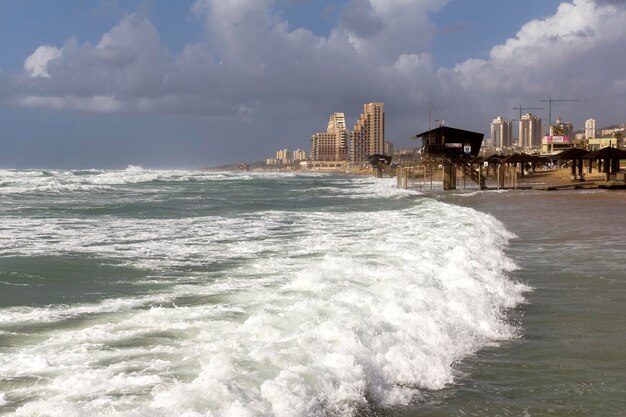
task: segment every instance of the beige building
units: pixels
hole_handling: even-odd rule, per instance
[[[291,154],[291,152],[287,149],[283,149],[276,152],[276,159],[280,161],[282,162],[280,163],[287,164],[292,159]]]
[[[368,156],[376,154],[383,154],[385,150],[385,142],[384,138],[385,130],[384,104],[379,102],[373,102],[364,105],[364,110],[355,126],[351,136],[351,149],[350,162],[357,164],[368,162]]]
[[[617,125],[619,126],[602,129],[600,131],[600,135],[603,137],[608,137],[612,136],[616,133],[620,132],[624,133],[625,129],[624,125]]]
[[[573,141],[570,137],[566,136],[546,136],[542,138],[541,153],[543,155],[554,155],[572,147],[573,145]]]
[[[307,156],[305,151],[304,150],[296,149],[293,153],[293,160],[296,161],[303,161],[307,159]]]
[[[385,140],[384,147],[384,154],[390,156],[394,154],[394,146],[392,142],[386,141]]]
[[[490,145],[498,148],[502,148],[507,147],[512,145],[512,122],[504,119],[500,116],[498,116],[492,121],[491,126],[491,140]]]
[[[614,137],[607,137],[603,138],[593,138],[588,140],[587,146],[587,150],[591,151],[595,151],[607,147],[612,147],[617,148],[618,140]]]
[[[526,149],[540,146],[542,139],[542,119],[530,113],[523,115],[519,123],[519,146]]]
[[[344,113],[337,112],[330,116],[326,132],[320,132],[311,136],[311,159],[314,161],[348,161],[348,143],[349,133],[346,128]]]

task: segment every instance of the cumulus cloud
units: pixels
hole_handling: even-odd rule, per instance
[[[589,108],[589,104],[596,101],[599,96],[613,104],[624,97],[614,89],[610,80],[622,79],[624,59],[619,53],[626,38],[626,28],[623,24],[626,14],[624,7],[618,7],[616,2],[596,2],[589,0],[576,0],[572,3],[562,3],[554,16],[529,22],[522,27],[515,37],[492,49],[488,59],[471,59],[457,65],[453,69],[439,69],[439,78],[479,100],[481,104],[494,108],[496,103],[514,104],[522,98],[532,103],[548,96],[566,95],[588,102],[571,111],[571,115],[579,118],[590,117],[593,112],[606,110]],[[607,107],[616,117],[616,112]]]
[[[484,131],[490,117],[524,100],[534,103],[544,96],[570,93],[583,97],[602,95],[616,100],[624,95],[623,58],[618,52],[626,36],[626,12],[621,2],[581,0],[561,4],[554,16],[530,22],[523,26],[515,37],[492,49],[488,59],[470,59],[451,68],[432,68],[431,44],[435,31],[428,15],[444,8],[448,0],[350,0],[343,10],[342,18],[328,36],[319,36],[303,28],[290,29],[287,21],[274,11],[275,0],[196,0],[192,12],[203,22],[207,36],[175,53],[163,47],[157,29],[147,19],[134,15],[126,16],[94,45],[69,38],[61,47],[45,45],[39,47],[24,62],[25,75],[14,84],[12,101],[19,106],[104,112],[154,112],[196,114],[251,123],[263,119],[314,111],[348,111],[371,99],[385,101],[393,108],[396,134],[407,135],[416,128],[416,113],[428,99],[435,99],[448,121]]]
[[[411,71],[434,78],[428,48],[434,29],[428,24],[427,13],[440,7],[448,0],[352,0],[344,11],[344,18],[328,37],[317,36],[303,28],[289,29],[288,23],[273,10],[274,0],[239,0],[235,1],[197,0],[192,11],[204,22],[207,39],[187,46],[175,54],[162,47],[156,28],[147,19],[134,15],[126,16],[94,45],[69,38],[62,47],[41,46],[27,59],[24,66],[29,77],[21,80],[20,93],[13,101],[21,106],[108,112],[125,111],[152,111],[201,114],[209,116],[253,119],[255,113],[272,109],[277,112],[309,107],[314,102],[327,106],[329,102],[350,103],[377,99],[403,90],[402,83],[411,82],[411,89],[423,81],[410,78]],[[379,22],[380,28],[376,30],[363,29],[373,22]],[[367,22],[359,22],[359,18],[368,18]],[[356,9],[362,15],[352,16]]]
[[[27,58],[24,63],[24,68],[31,77],[40,77],[49,78],[50,76],[47,70],[48,63],[53,60],[61,57],[62,51],[54,46],[46,45],[42,45],[37,48],[32,55]]]

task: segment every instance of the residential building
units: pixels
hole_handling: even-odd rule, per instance
[[[305,151],[304,150],[296,149],[297,150],[293,151],[293,160],[296,161],[302,161],[307,159],[307,156]]]
[[[489,143],[492,147],[501,148],[508,147],[512,145],[512,122],[504,119],[500,116],[498,116],[492,121],[491,126],[491,139]]]
[[[585,138],[588,139],[592,139],[596,138],[596,123],[595,119],[587,119],[585,123]]]
[[[282,162],[280,163],[286,164],[290,162],[292,158],[292,156],[291,152],[287,149],[283,149],[276,152],[276,159],[280,161]]]
[[[614,135],[614,134],[619,132],[624,133],[625,129],[625,127],[622,123],[621,125],[613,126],[604,128],[600,130],[600,136],[605,137],[615,136]]]
[[[348,145],[349,133],[346,128],[344,113],[337,112],[330,116],[326,132],[320,132],[311,136],[311,159],[315,161],[347,161],[348,157]]]
[[[351,150],[350,161],[355,164],[360,164],[368,161],[368,156],[376,154],[383,154],[385,150],[385,142],[384,138],[385,130],[384,104],[380,102],[373,102],[364,105],[364,110],[355,126],[351,136]]]
[[[542,119],[530,113],[523,115],[519,123],[519,141],[518,145],[523,148],[534,148],[540,146],[542,135]]]
[[[394,153],[394,146],[392,142],[385,141],[384,146],[384,154],[387,155],[392,156]]]

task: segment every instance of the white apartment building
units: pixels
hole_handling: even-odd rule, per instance
[[[588,139],[592,139],[596,138],[596,123],[595,119],[587,119],[585,123],[585,138]]]
[[[512,122],[504,119],[500,116],[499,116],[492,120],[491,127],[491,140],[490,144],[497,148],[502,148],[507,147],[512,145],[513,138],[512,137]]]
[[[519,146],[523,148],[532,148],[540,146],[542,137],[542,120],[540,117],[536,116],[531,113],[523,115],[519,123]]]
[[[276,152],[276,159],[282,161],[282,163],[288,163],[292,158],[291,152],[287,149],[283,149]]]
[[[296,161],[303,161],[307,159],[307,155],[305,151],[303,150],[297,149],[293,151],[293,160]]]

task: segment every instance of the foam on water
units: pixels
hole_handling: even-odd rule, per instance
[[[506,278],[515,265],[502,252],[511,236],[495,218],[469,209],[423,199],[408,209],[328,213],[272,210],[241,217],[212,216],[180,219],[68,218],[9,218],[0,232],[0,256],[84,254],[115,260],[132,267],[156,269],[160,274],[213,264],[231,265],[219,273],[192,273],[182,282],[175,280],[157,293],[80,305],[0,308],[0,331],[28,335],[28,325],[43,321],[60,323],[39,333],[37,340],[7,348],[0,355],[0,378],[26,382],[12,384],[0,400],[18,416],[40,415],[61,416],[113,415],[118,416],[350,416],[371,406],[382,407],[406,404],[418,398],[422,389],[439,389],[455,380],[454,363],[487,345],[516,336],[516,329],[506,322],[505,310],[523,301],[524,286]],[[394,200],[408,194],[385,181],[361,178],[348,180],[363,197]],[[83,317],[84,321],[63,327],[63,320]],[[177,302],[194,296],[194,303]]]
[[[202,171],[180,171],[172,170],[168,171],[144,169],[140,167],[131,165],[127,169],[110,171],[98,170],[76,170],[72,171],[54,170],[0,170],[0,195],[28,194],[37,193],[48,193],[53,194],[75,192],[112,191],[116,185],[147,183],[156,181],[169,182],[181,182],[198,180],[207,181],[214,181],[233,180],[242,181],[250,179],[255,175],[277,176],[275,173],[259,174],[235,173],[218,173]]]

